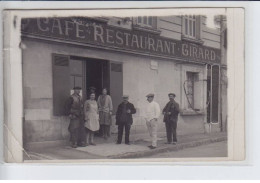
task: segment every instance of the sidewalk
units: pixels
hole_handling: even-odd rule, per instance
[[[187,148],[199,146],[216,142],[225,141],[227,140],[227,133],[221,132],[222,133],[200,134],[195,134],[187,136],[187,135],[178,137],[178,145],[167,144],[163,144],[166,142],[166,134],[161,132],[162,133],[158,133],[158,148],[151,150],[146,146],[151,145],[149,137],[145,134],[136,134],[131,143],[131,145],[126,145],[123,143],[119,145],[115,144],[116,140],[116,134],[112,134],[110,138],[107,140],[99,137],[95,137],[95,142],[98,146],[90,146],[74,148],[67,146],[51,148],[47,148],[34,152],[27,152],[30,157],[25,157],[26,160],[51,160],[74,159],[115,159],[138,158],[145,157],[164,152],[169,151],[178,151]]]

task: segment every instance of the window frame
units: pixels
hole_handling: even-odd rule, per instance
[[[133,17],[133,22],[132,26],[133,30],[144,31],[144,32],[148,32],[152,34],[160,35],[161,31],[161,30],[158,29],[158,17],[152,16],[136,16],[138,17]],[[143,24],[143,17],[148,17],[146,25],[144,22]],[[150,17],[150,20],[151,24],[148,24],[149,20]],[[141,22],[140,20],[141,17]]]
[[[195,108],[195,95],[196,97],[195,88],[195,81],[199,80],[199,72],[186,71],[186,94],[188,99],[189,99],[189,95],[193,96],[192,97],[192,101],[188,100],[190,101],[187,101],[187,109],[190,110],[190,109],[194,110]],[[190,80],[191,82],[192,92],[193,93],[189,94],[189,90],[188,86]],[[192,78],[193,79],[189,80],[189,76],[188,76],[189,74]]]
[[[182,40],[192,42],[198,44],[202,44],[205,42],[201,39],[202,37],[202,17],[199,15],[183,15],[182,18]],[[190,22],[187,20],[191,20],[192,24],[191,24],[193,28],[192,27],[190,31]],[[186,26],[186,19],[187,21],[188,29]],[[190,33],[191,31],[191,35]]]
[[[204,108],[206,108],[204,104],[206,100],[205,96],[206,86],[204,83],[205,72],[204,67],[195,67],[187,65],[181,69],[181,80],[182,84],[181,87],[180,106],[181,110],[180,115],[184,116],[199,115],[204,115],[205,113]],[[193,95],[194,100],[193,105],[193,109],[191,108],[186,95],[189,92],[187,86],[188,78],[187,73],[192,73],[194,74]]]
[[[142,26],[147,27],[154,28],[153,21],[154,21],[152,16],[138,16],[137,19],[137,24]],[[146,20],[146,24],[145,21],[144,20]]]
[[[196,16],[194,15],[184,15],[184,26],[185,32],[184,30],[184,35],[190,38],[196,39],[196,35],[197,31],[196,32],[197,23]]]

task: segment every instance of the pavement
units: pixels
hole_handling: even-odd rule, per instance
[[[178,151],[169,151],[152,155],[145,158],[205,158],[205,157],[209,158],[223,157],[227,157],[228,153],[227,145],[227,141],[223,141],[219,142],[216,142],[199,146],[195,147],[186,148]]]
[[[212,148],[216,150],[214,156],[218,157],[223,156],[223,153],[219,153],[213,143],[219,142],[223,142],[227,141],[227,133],[223,132],[212,133],[208,134],[194,134],[188,135],[178,136],[178,141],[177,145],[169,144],[165,144],[166,140],[166,136],[165,132],[158,132],[158,145],[156,149],[151,149],[146,146],[151,145],[150,138],[145,134],[135,134],[134,138],[130,135],[131,145],[126,145],[123,143],[119,145],[115,143],[116,141],[116,134],[112,134],[110,138],[106,140],[100,137],[95,137],[96,146],[88,146],[84,147],[72,148],[67,145],[55,147],[44,148],[33,151],[34,152],[30,151],[25,154],[25,161],[30,162],[30,160],[57,160],[80,159],[120,159],[143,158],[151,157],[168,152],[178,151],[181,152],[185,149],[192,148],[212,144]],[[183,153],[179,153],[179,157],[185,157]],[[224,152],[227,148],[226,145],[222,147]],[[165,154],[165,158],[170,155]],[[187,157],[188,156],[193,155],[188,153]],[[159,157],[164,157],[163,155]]]

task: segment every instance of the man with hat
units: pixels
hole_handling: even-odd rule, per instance
[[[163,110],[164,117],[165,127],[166,125],[167,140],[166,144],[170,144],[173,143],[174,145],[177,144],[176,129],[177,127],[178,115],[180,111],[179,106],[179,104],[174,100],[176,96],[174,93],[169,93],[168,95],[170,100],[166,105]]]
[[[125,144],[130,145],[129,138],[131,125],[133,124],[133,120],[132,115],[136,113],[136,110],[133,104],[128,101],[129,100],[129,96],[127,95],[123,95],[123,100],[121,104],[119,104],[116,114],[116,125],[118,125],[118,133],[117,144],[121,144],[122,141],[123,131],[125,128]]]
[[[154,96],[155,95],[151,93],[146,96],[147,98],[148,103],[146,107],[145,114],[145,118],[148,130],[151,137],[152,143],[152,145],[148,146],[151,149],[155,149],[157,146],[157,133],[158,123],[158,119],[160,116],[160,107],[158,103],[154,101],[153,102]]]
[[[71,147],[76,148],[78,145],[83,146],[84,146],[84,140],[81,141],[80,136],[80,129],[83,122],[83,107],[82,98],[80,95],[81,87],[76,86],[76,87],[73,88],[74,92],[70,97],[67,104],[67,108],[70,120],[70,123],[68,129],[70,133],[70,135]]]

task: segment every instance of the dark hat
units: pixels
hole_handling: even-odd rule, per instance
[[[173,95],[175,97],[177,96],[173,93],[169,93],[168,96]]]
[[[151,94],[146,95],[146,97],[154,97],[154,94],[150,93]]]
[[[129,95],[123,95],[122,98],[129,98]]]
[[[72,89],[75,90],[81,90],[82,88],[78,86],[76,86]]]

